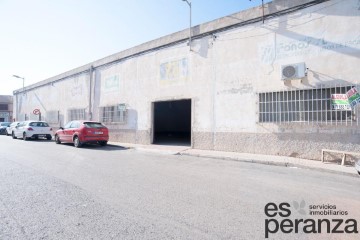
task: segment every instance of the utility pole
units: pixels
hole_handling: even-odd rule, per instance
[[[190,51],[192,51],[191,44],[191,39],[192,41],[191,35],[192,19],[192,13],[191,0],[190,2],[187,0],[181,0],[184,1],[189,5],[190,14],[190,18],[189,31],[189,45]]]

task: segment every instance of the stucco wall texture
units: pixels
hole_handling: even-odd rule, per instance
[[[333,0],[321,2],[301,8],[298,6],[315,2],[310,0],[294,1],[277,0],[265,5],[265,24],[261,20],[261,7],[255,8],[197,26],[193,27],[192,52],[187,44],[187,30],[182,31],[121,52],[27,87],[25,96],[20,90],[15,92],[14,113],[18,119],[36,108],[40,108],[45,118],[47,111],[59,112],[59,122],[52,125],[63,125],[69,118],[68,109],[86,108],[86,114],[94,120],[99,120],[99,108],[124,103],[127,107],[127,121],[123,124],[109,124],[111,140],[131,143],[152,144],[152,103],[158,101],[185,99],[192,99],[192,129],[191,144],[193,148],[233,151],[290,156],[313,159],[320,159],[321,149],[326,148],[339,150],[360,151],[359,126],[327,125],[320,123],[303,125],[296,123],[259,123],[258,93],[282,91],[293,89],[314,89],[320,87],[331,87],[336,84],[343,85],[359,84],[360,68],[360,2],[356,0]],[[281,80],[281,65],[305,62],[309,74],[300,81],[291,81],[285,82]],[[286,14],[271,15],[296,6],[299,8]],[[255,19],[259,20],[252,23],[244,23]]]

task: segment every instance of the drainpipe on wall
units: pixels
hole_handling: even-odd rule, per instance
[[[213,46],[212,51],[213,51],[211,63],[213,68],[212,90],[212,122],[213,120],[212,127],[212,144],[213,150],[215,150],[216,144],[216,91],[217,73],[217,63],[216,59],[217,55],[216,46],[214,43]]]
[[[19,121],[19,110],[18,103],[19,105],[18,100],[18,93],[16,93],[16,107],[15,105],[16,109],[16,112],[15,110],[16,114],[16,118],[15,116],[14,121],[17,120],[15,121]]]
[[[92,120],[92,99],[91,101],[92,95],[92,80],[93,70],[93,66],[90,66],[89,75],[89,120]]]

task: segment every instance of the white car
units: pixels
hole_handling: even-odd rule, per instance
[[[8,136],[12,135],[12,133],[14,129],[20,122],[14,122],[10,124],[11,125],[7,127],[6,130],[6,135]]]
[[[12,136],[14,139],[18,138],[22,138],[23,140],[27,140],[31,138],[37,139],[41,137],[51,140],[52,138],[52,133],[53,135],[52,129],[48,124],[47,122],[41,121],[24,121],[15,127],[12,133]]]

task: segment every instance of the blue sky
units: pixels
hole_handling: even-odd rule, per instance
[[[0,95],[12,95],[12,91],[22,87],[22,80],[12,77],[13,74],[25,77],[25,86],[51,77],[123,50],[160,37],[188,28],[189,24],[189,6],[181,0],[55,0],[0,0]],[[219,18],[242,10],[261,5],[261,0],[192,0],[192,18],[193,26]]]

